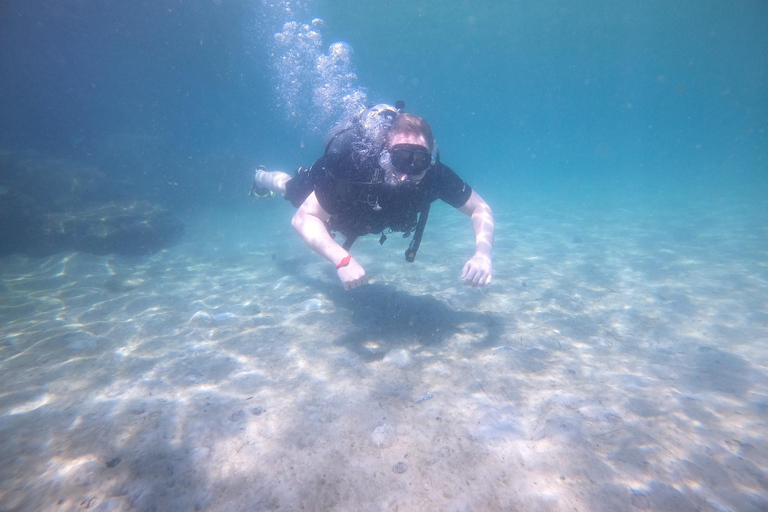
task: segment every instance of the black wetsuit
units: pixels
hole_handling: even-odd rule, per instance
[[[307,170],[300,170],[286,185],[286,199],[298,208],[314,190],[320,204],[331,216],[328,222],[328,230],[341,232],[348,239],[372,233],[382,233],[387,230],[409,233],[416,228],[418,213],[425,217],[431,203],[439,198],[456,208],[464,206],[473,191],[452,169],[438,161],[430,167],[419,183],[406,182],[395,185],[387,185],[372,177],[384,174],[375,158],[367,164],[354,164],[349,156],[327,154],[319,159]]]

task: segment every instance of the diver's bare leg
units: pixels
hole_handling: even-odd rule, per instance
[[[255,171],[254,180],[254,184],[267,189],[275,193],[278,193],[284,196],[286,192],[286,184],[291,178],[291,176],[283,172],[277,171],[267,171],[262,168],[260,168]]]

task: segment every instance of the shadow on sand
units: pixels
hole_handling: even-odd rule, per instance
[[[426,347],[440,345],[457,333],[462,332],[469,326],[478,341],[471,343],[471,350],[486,349],[498,345],[505,330],[505,319],[493,314],[453,310],[445,303],[429,295],[413,295],[393,287],[375,283],[347,291],[331,279],[315,279],[302,272],[296,260],[283,260],[276,263],[282,273],[291,275],[307,287],[317,290],[333,302],[336,307],[350,311],[355,328],[336,339],[334,343],[353,352],[368,362],[379,360],[390,350],[407,346],[417,354]],[[369,349],[370,343],[376,344],[376,350]]]

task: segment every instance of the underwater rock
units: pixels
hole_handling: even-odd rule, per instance
[[[431,392],[427,392],[414,401],[418,404],[424,402],[433,398],[434,396]]]
[[[204,311],[197,311],[191,317],[190,321],[196,323],[203,325],[209,325],[212,323],[213,319],[211,315]]]
[[[120,464],[122,458],[118,457],[113,457],[115,458],[111,459],[105,463],[105,466],[110,469],[115,467]]]
[[[370,439],[372,445],[378,448],[388,448],[394,443],[396,435],[396,430],[394,426],[386,423],[374,428],[371,434]]]
[[[147,202],[113,203],[60,212],[36,213],[27,200],[14,196],[7,202],[3,200],[6,196],[0,196],[0,232],[3,238],[3,253],[19,252],[39,256],[45,256],[68,250],[72,250],[99,255],[116,254],[134,256],[152,254],[179,242],[184,230],[183,223],[169,211]]]
[[[4,193],[0,194],[0,254],[23,253],[35,256],[46,256],[72,250],[94,254],[148,255],[177,243],[183,234],[183,223],[169,210],[146,201],[125,199],[120,184],[100,169],[57,160],[30,160],[0,163],[0,174]]]
[[[39,157],[12,158],[2,164],[3,184],[8,194],[21,194],[34,199],[38,207],[42,207],[46,210],[62,211],[78,207],[85,204],[95,204],[108,201],[120,197],[123,183],[119,183],[104,170],[96,166],[65,159]]]
[[[407,470],[407,465],[403,462],[401,461],[394,465],[392,469],[394,473],[398,474],[402,474],[406,472]]]
[[[65,249],[70,249],[93,254],[149,255],[178,242],[184,231],[182,222],[167,210],[143,201],[127,203],[109,203],[80,210],[45,215],[40,226],[40,234],[50,243],[59,247],[59,251]]]

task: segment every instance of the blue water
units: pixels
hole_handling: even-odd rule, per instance
[[[145,201],[167,208],[185,224],[184,236],[164,252],[128,257],[71,251],[45,255],[0,253],[0,459],[14,461],[0,469],[0,509],[52,510],[101,505],[103,510],[393,510],[764,510],[768,503],[768,346],[768,4],[764,1],[480,1],[4,0],[0,8],[0,199],[36,197],[48,206],[75,196],[98,202]],[[326,130],[348,109],[350,96],[372,103],[405,101],[407,110],[429,120],[444,161],[492,206],[496,221],[493,285],[482,291],[465,289],[457,276],[473,248],[469,221],[443,204],[434,208],[416,264],[401,259],[408,242],[394,236],[381,248],[374,236],[358,241],[353,250],[376,283],[352,294],[343,292],[332,269],[304,246],[290,227],[291,207],[281,200],[255,201],[245,197],[256,165],[290,172],[322,155]]]
[[[182,161],[185,156],[214,152],[292,167],[310,163],[320,151],[322,135],[289,121],[277,104],[273,63],[269,55],[274,34],[287,19],[305,23],[321,17],[323,47],[342,40],[353,48],[352,65],[371,101],[405,100],[409,110],[431,121],[445,161],[499,202],[509,193],[582,193],[651,195],[666,189],[684,201],[688,193],[731,193],[759,197],[766,192],[767,37],[768,7],[762,2],[645,2],[641,5],[611,2],[464,3],[422,2],[312,2],[287,14],[275,3],[224,0],[215,2],[142,1],[129,3],[79,1],[4,2],[0,39],[3,65],[0,144],[9,149],[37,149],[110,160],[109,138],[122,134],[141,134],[151,140],[123,150],[122,158],[153,151],[153,158]],[[230,182],[233,176],[206,169],[188,186],[204,195],[213,182]]]

